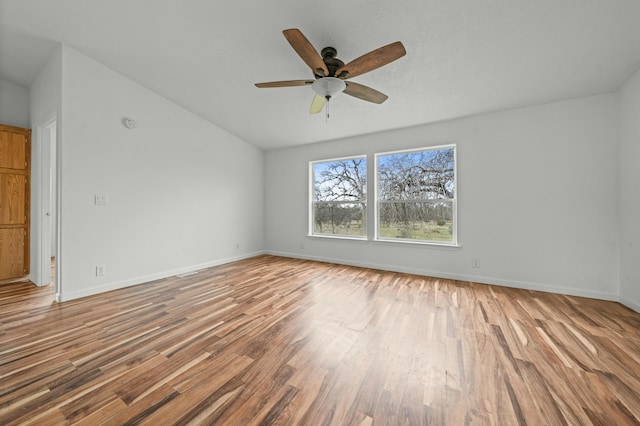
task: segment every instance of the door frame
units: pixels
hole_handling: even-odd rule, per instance
[[[40,200],[38,213],[40,229],[37,242],[38,246],[38,266],[37,270],[39,275],[36,279],[36,284],[40,286],[50,285],[51,259],[51,218],[46,213],[55,210],[56,251],[55,266],[56,270],[55,277],[55,288],[56,300],[61,292],[61,252],[60,229],[61,215],[60,190],[61,184],[60,151],[60,128],[59,111],[56,110],[37,126],[38,149],[41,158],[40,165]],[[56,189],[55,205],[51,206],[51,165],[53,160],[56,164]],[[51,129],[55,127],[56,135],[55,151],[53,153],[50,135]]]

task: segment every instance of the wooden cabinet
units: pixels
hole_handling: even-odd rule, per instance
[[[29,273],[30,211],[30,172],[31,134],[30,130],[10,126],[0,125],[0,281],[24,277]]]

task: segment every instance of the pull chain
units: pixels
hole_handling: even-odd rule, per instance
[[[330,115],[329,110],[330,100],[330,96],[327,96],[327,102],[325,110],[326,114],[325,119],[325,123],[327,123]]]

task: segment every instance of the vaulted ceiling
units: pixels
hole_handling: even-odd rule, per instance
[[[485,112],[615,91],[640,69],[640,1],[634,0],[412,0],[391,2],[379,0],[339,1],[262,0],[226,1],[196,0],[0,0],[0,77],[28,88],[56,45],[64,43],[251,143],[266,150],[439,121]],[[378,105],[340,94],[331,101],[331,116],[328,122],[322,114],[308,115],[313,93],[310,87],[257,89],[255,82],[312,78],[311,72],[282,35],[282,29],[299,28],[319,51],[328,45],[337,48],[339,58],[346,62],[380,46],[399,40],[406,46],[407,55],[389,65],[353,79],[389,95],[387,102]]]

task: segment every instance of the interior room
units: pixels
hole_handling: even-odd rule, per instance
[[[515,1],[301,2],[227,2],[35,0],[0,0],[0,130],[30,135],[19,177],[24,175],[24,235],[17,246],[1,233],[19,226],[1,221],[14,213],[9,147],[0,150],[0,185],[10,189],[0,199],[0,272],[20,254],[24,269],[0,282],[0,420],[2,424],[469,424],[637,424],[640,420],[640,87],[640,3],[632,0],[540,2]],[[436,198],[414,199],[439,211],[442,218],[423,220],[433,233],[415,240],[382,214],[399,199],[383,194],[385,160],[406,153],[430,153],[451,152],[450,181]],[[359,198],[319,199],[321,169],[356,159],[363,177]],[[347,206],[358,215],[345,229],[328,231],[317,208]],[[334,81],[340,87],[329,95],[317,83]]]

